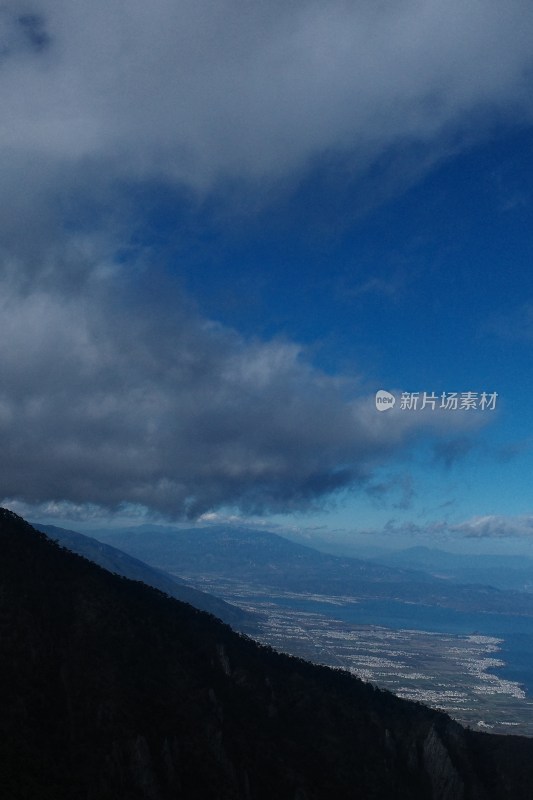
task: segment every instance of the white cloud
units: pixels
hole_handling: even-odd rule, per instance
[[[531,98],[528,88],[532,64],[533,9],[527,0],[452,2],[444,4],[431,0],[398,0],[376,3],[339,0],[260,3],[237,0],[214,3],[203,0],[155,0],[150,4],[136,0],[95,0],[89,5],[69,0],[34,3],[10,3],[10,31],[22,10],[41,15],[50,44],[37,51],[23,44],[21,35],[8,49],[0,74],[3,114],[0,142],[6,153],[33,153],[36,157],[69,162],[90,159],[111,164],[118,173],[129,177],[158,174],[204,186],[221,176],[278,177],[302,168],[312,157],[338,149],[371,158],[402,141],[432,141],[448,134],[485,127],[497,114],[531,118]]]
[[[474,517],[459,524],[451,529],[458,532],[469,538],[514,538],[533,537],[533,516],[529,515],[515,516],[490,515]]]

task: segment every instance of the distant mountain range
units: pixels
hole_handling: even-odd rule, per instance
[[[367,560],[330,555],[290,541],[274,533],[226,526],[184,530],[154,527],[147,529],[101,531],[97,534],[100,539],[156,567],[163,567],[172,574],[194,581],[206,576],[213,576],[286,591],[392,600],[453,609],[458,611],[503,613],[533,617],[533,594],[510,590],[502,590],[486,584],[452,582],[448,577],[439,577],[428,572]]]
[[[240,608],[210,594],[191,587],[181,580],[160,569],[152,567],[116,548],[80,533],[50,525],[34,524],[34,527],[73,552],[83,556],[109,571],[134,580],[138,580],[194,607],[212,614],[241,632],[253,633],[256,629],[256,615]]]
[[[463,729],[444,715],[378,690],[347,674],[280,655],[239,635],[218,620],[141,583],[115,575],[61,547],[5,508],[0,510],[0,776],[2,796],[11,800],[244,800],[441,800],[530,800],[533,783],[533,740],[482,734]],[[263,567],[277,571],[278,562]]]
[[[459,554],[447,552],[439,549],[418,546],[382,554],[371,559],[376,563],[398,568],[423,570],[434,576],[461,583],[474,583],[491,585],[497,588],[533,592],[533,559],[522,555],[488,554]]]

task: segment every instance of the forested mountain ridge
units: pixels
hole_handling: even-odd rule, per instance
[[[109,571],[130,579],[140,581],[184,602],[209,613],[225,622],[235,629],[243,632],[250,633],[254,632],[256,615],[228,603],[216,596],[200,591],[162,570],[154,568],[116,548],[78,532],[53,526],[33,523],[33,527],[42,532],[62,546],[90,560]]]
[[[214,618],[146,586],[112,574],[63,549],[8,510],[1,509],[0,514],[0,776],[2,795],[11,800],[109,800],[119,798],[161,800],[345,800],[391,800],[531,800],[533,782],[533,741],[517,737],[502,737],[466,731],[443,714],[403,701],[345,674],[278,654],[239,635]]]

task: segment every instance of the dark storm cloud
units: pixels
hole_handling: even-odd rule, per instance
[[[197,514],[224,503],[239,503],[252,508],[296,507],[350,482],[384,445],[342,397],[335,382],[300,362],[297,348],[288,342],[245,343],[234,333],[196,317],[177,298],[173,309],[113,301],[95,293],[68,299],[38,292],[23,296],[8,292],[4,285],[2,308],[0,436],[3,454],[2,486],[5,495],[36,501],[59,498],[115,506],[124,501],[143,504],[168,512]]]
[[[378,414],[372,398],[357,397],[357,387],[347,379],[328,376],[311,366],[298,346],[288,341],[246,341],[235,332],[198,316],[180,296],[165,285],[138,298],[138,282],[128,283],[121,277],[97,275],[76,295],[39,290],[27,291],[4,282],[0,310],[3,335],[0,341],[0,446],[3,452],[1,482],[4,496],[33,503],[64,500],[116,508],[123,502],[146,506],[166,514],[194,516],[227,504],[251,511],[303,509],[340,488],[366,484],[374,468],[423,431],[438,434],[473,424],[465,417],[400,413]]]
[[[0,6],[0,65],[5,58],[24,56],[31,52],[38,53],[45,49],[50,43],[50,37],[47,32],[44,17],[37,13],[28,13],[23,11],[24,6],[16,3],[8,3]]]
[[[32,49],[39,52],[48,46],[51,42],[50,38],[46,30],[44,20],[39,14],[22,14],[18,16],[17,21],[25,39]]]

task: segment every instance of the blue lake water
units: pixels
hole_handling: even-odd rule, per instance
[[[435,607],[381,600],[369,600],[356,603],[346,603],[341,606],[302,598],[275,598],[275,604],[304,611],[318,613],[356,625],[377,625],[397,630],[405,629],[463,635],[480,634],[497,637],[503,640],[498,657],[505,662],[505,666],[496,670],[501,676],[520,683],[529,694],[533,696],[533,618],[490,613],[470,613]]]

